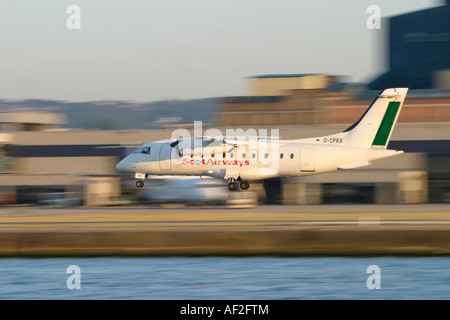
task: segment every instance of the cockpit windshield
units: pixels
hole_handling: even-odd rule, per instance
[[[137,154],[141,153],[142,154],[150,154],[151,147],[141,147],[137,149],[133,152],[133,154]]]

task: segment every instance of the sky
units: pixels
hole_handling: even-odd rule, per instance
[[[31,99],[45,99],[71,101],[119,100],[145,102],[173,99],[193,99],[248,95],[248,77],[267,74],[320,73],[342,76],[348,82],[367,82],[387,70],[386,51],[386,35],[388,31],[383,18],[442,5],[444,1],[434,0],[170,0],[70,0],[0,0],[0,99],[16,100]],[[366,11],[371,4],[379,7],[382,20],[380,29],[369,29],[366,22],[374,17]],[[73,11],[67,12],[69,5],[77,5],[80,10],[79,20],[74,20]],[[80,29],[69,29],[67,24],[80,21]]]

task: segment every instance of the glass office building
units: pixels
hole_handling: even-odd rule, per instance
[[[436,88],[436,77],[438,72],[450,69],[450,0],[447,0],[446,5],[393,17],[388,20],[389,30],[389,49],[388,53],[389,67],[389,71],[372,81],[369,85],[369,89],[380,89],[391,87],[408,87],[412,89]]]

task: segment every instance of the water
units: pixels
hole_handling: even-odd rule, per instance
[[[152,299],[175,300],[202,300],[219,299],[224,300],[353,299],[450,299],[450,257],[422,258],[380,257],[372,258],[230,258],[214,257],[212,258],[66,258],[44,259],[0,259],[0,299]],[[379,273],[367,273],[367,268],[372,265],[379,266]],[[66,272],[70,265],[79,266],[79,273]],[[368,289],[367,283],[370,276],[370,284],[380,284],[380,289]],[[69,278],[69,286],[79,283],[81,289],[69,289],[67,283]]]

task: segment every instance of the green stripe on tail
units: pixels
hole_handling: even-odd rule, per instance
[[[387,110],[383,118],[379,128],[372,145],[383,146],[385,146],[390,134],[392,127],[393,124],[396,118],[397,113],[400,106],[400,102],[390,102],[387,108]]]

